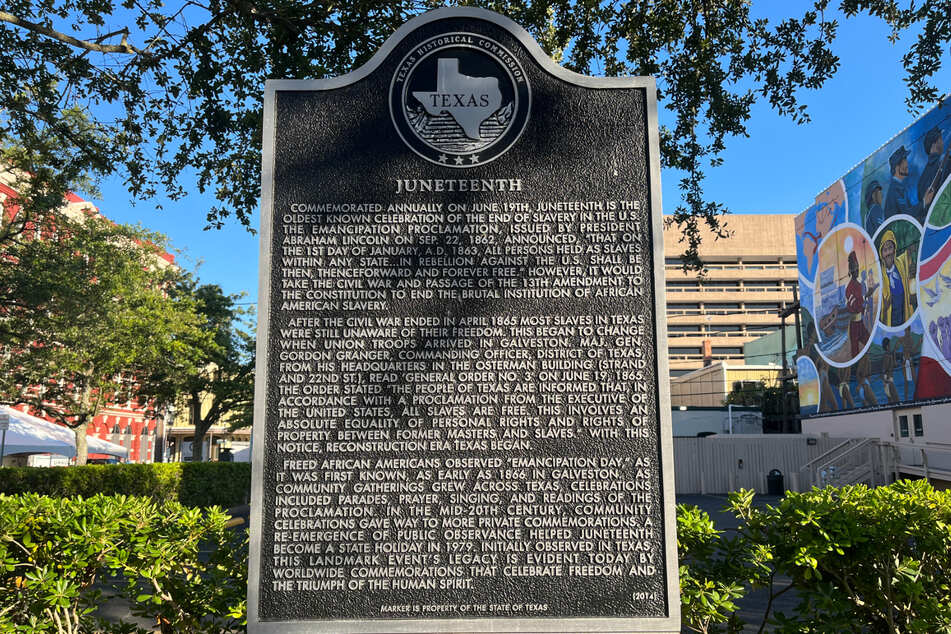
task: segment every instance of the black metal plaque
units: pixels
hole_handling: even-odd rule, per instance
[[[679,631],[667,390],[663,311],[659,184],[654,86],[650,79],[595,79],[569,73],[553,64],[523,30],[501,16],[477,9],[443,9],[423,15],[401,28],[365,67],[330,81],[268,82],[266,102],[258,389],[256,402],[249,627],[253,632],[521,631]]]

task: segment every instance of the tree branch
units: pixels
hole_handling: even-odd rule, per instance
[[[117,53],[135,55],[145,54],[145,52],[128,43],[128,28],[123,29],[109,35],[122,34],[122,41],[118,44],[104,44],[82,40],[33,22],[27,21],[5,11],[0,11],[0,21],[9,23],[84,50],[103,53]]]

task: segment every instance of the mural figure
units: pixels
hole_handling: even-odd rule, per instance
[[[933,340],[939,347],[941,353],[945,359],[951,359],[951,316],[938,317],[937,321],[932,321],[929,326],[929,332]]]
[[[807,270],[811,271],[818,246],[823,236],[827,235],[834,223],[834,210],[827,205],[820,208],[816,214],[816,229],[815,233],[803,230],[799,232],[803,238],[803,247],[806,252],[807,258],[806,262]]]
[[[946,299],[942,298],[941,302],[931,308],[923,321],[927,334],[934,349],[933,353],[936,359],[924,353],[920,358],[918,371],[915,384],[915,399],[920,400],[938,398],[951,395],[951,376],[941,366],[951,360],[951,314],[942,314],[950,309]]]
[[[907,247],[900,255],[896,255],[899,247],[894,233],[890,230],[885,230],[881,239],[879,250],[880,259],[882,267],[882,289],[881,322],[887,326],[894,327],[899,326],[909,319],[913,312],[912,299],[914,284],[914,263],[910,252],[911,246]]]
[[[796,352],[796,356],[800,357],[804,356],[812,359],[816,357],[815,346],[818,340],[817,334],[814,323],[810,320],[805,326],[806,334],[805,341],[802,347]]]
[[[839,393],[840,393],[842,409],[855,409],[855,403],[850,389],[851,367],[847,366],[838,370],[839,382]]]
[[[866,190],[865,198],[867,209],[867,214],[865,223],[866,231],[870,236],[874,236],[879,227],[882,225],[885,219],[884,211],[882,207],[883,194],[881,184],[876,180],[872,180]]]
[[[918,198],[924,203],[923,208],[927,209],[940,187],[951,173],[951,146],[942,158],[942,153],[944,149],[941,130],[936,126],[926,132],[923,141],[924,150],[928,158],[918,183]]]
[[[858,259],[855,251],[850,251],[848,257],[848,263],[850,280],[845,288],[846,304],[846,310],[853,315],[849,326],[849,339],[852,357],[857,356],[869,339],[869,332],[864,323],[864,317],[866,309],[866,301],[878,287],[878,283],[874,283],[867,291],[863,292],[863,284],[858,281],[859,273]]]
[[[914,385],[917,380],[917,366],[914,362],[918,355],[917,346],[912,335],[910,326],[905,329],[904,335],[901,340],[904,386],[904,400],[910,400],[914,392]]]
[[[900,145],[892,154],[889,159],[891,178],[884,205],[884,213],[886,219],[899,214],[912,215],[921,224],[924,220],[924,212],[920,202],[912,200],[907,181],[909,175],[908,152],[904,145]],[[926,202],[930,204],[930,199]]]
[[[866,354],[855,364],[856,369],[857,389],[860,391],[862,399],[862,405],[868,407],[874,407],[878,405],[878,401],[870,382],[871,368],[870,355]]]
[[[826,361],[820,357],[817,361],[817,365],[820,387],[820,412],[828,412],[835,411],[837,403],[829,376],[830,367]]]
[[[882,342],[883,354],[881,368],[883,384],[886,397],[889,403],[897,403],[900,399],[897,388],[894,381],[895,361],[895,357],[890,348],[890,339],[886,337]]]

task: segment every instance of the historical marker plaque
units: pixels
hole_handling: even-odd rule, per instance
[[[266,91],[258,374],[255,427],[249,626],[252,632],[454,632],[679,631],[669,414],[664,330],[663,265],[655,92],[652,80],[576,76],[554,65],[520,26],[485,10],[456,8],[430,12],[403,26],[365,67],[328,81],[269,81]]]

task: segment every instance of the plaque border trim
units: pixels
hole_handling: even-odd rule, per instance
[[[310,80],[267,80],[264,88],[263,113],[261,219],[259,250],[258,321],[256,349],[255,394],[252,429],[260,433],[261,441],[252,444],[252,467],[247,615],[248,631],[252,634],[361,634],[454,632],[459,633],[553,633],[590,632],[644,634],[675,634],[681,632],[681,618],[676,537],[676,515],[667,342],[664,253],[656,83],[653,77],[594,77],[574,73],[555,64],[522,26],[499,14],[476,7],[443,7],[416,16],[397,29],[365,65],[342,76]],[[264,440],[266,433],[266,412],[271,264],[277,93],[341,89],[372,74],[408,34],[427,24],[451,18],[472,18],[496,24],[518,40],[544,71],[570,84],[593,89],[643,89],[645,93],[650,223],[653,245],[655,330],[659,441],[667,587],[667,617],[588,617],[437,619],[392,619],[280,621],[263,621],[258,618],[263,514]]]

